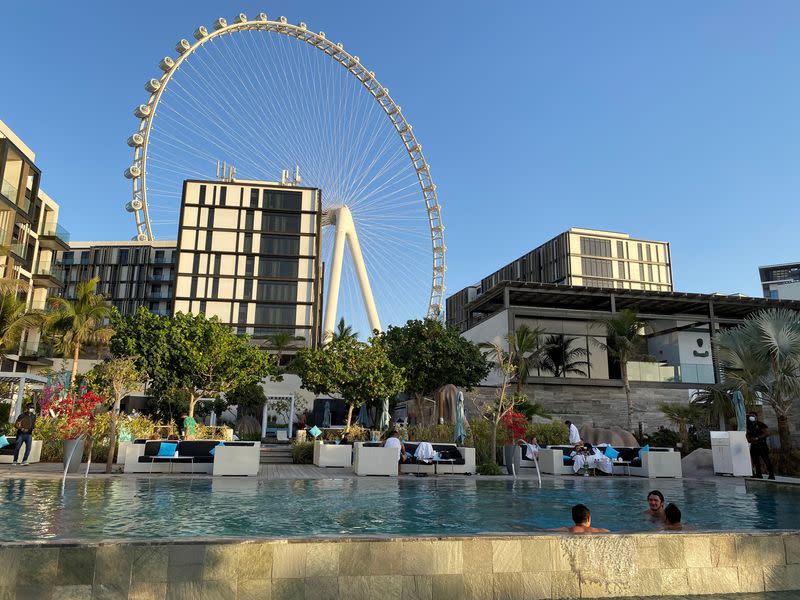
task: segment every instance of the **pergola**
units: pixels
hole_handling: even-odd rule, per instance
[[[26,385],[34,385],[38,387],[42,387],[48,383],[48,379],[42,376],[24,372],[0,372],[0,382],[5,383],[11,383],[17,385],[17,389],[16,400],[9,414],[9,422],[13,423],[21,412],[24,399],[24,394]]]

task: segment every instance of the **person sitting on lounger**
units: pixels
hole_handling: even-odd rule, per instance
[[[404,444],[402,442],[399,438],[398,430],[391,430],[387,435],[387,437],[382,444],[384,448],[398,448],[400,451],[400,456],[398,464],[398,474],[400,471],[400,463],[403,463],[407,461],[407,456]]]
[[[648,508],[641,513],[644,515],[654,521],[665,521],[664,495],[658,490],[653,490],[647,495]]]
[[[556,531],[567,531],[573,533],[608,533],[609,529],[591,527],[591,514],[589,508],[582,504],[578,504],[572,507],[572,518],[575,524],[570,527],[564,527],[553,530]]]
[[[664,530],[675,531],[679,531],[684,529],[681,519],[682,515],[680,509],[673,503],[669,503],[664,509]]]

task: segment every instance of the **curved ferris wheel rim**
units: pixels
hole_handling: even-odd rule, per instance
[[[410,125],[402,114],[401,109],[389,95],[389,90],[379,83],[374,73],[362,66],[359,58],[345,51],[342,43],[334,43],[326,39],[324,32],[316,33],[308,30],[304,22],[293,26],[283,16],[277,21],[270,21],[265,13],[260,13],[256,20],[250,20],[242,13],[230,25],[222,18],[215,21],[211,32],[201,25],[194,33],[195,42],[190,44],[184,38],[177,44],[178,58],[164,57],[159,66],[164,74],[158,79],[150,80],[144,88],[151,93],[148,102],[136,109],[135,116],[140,119],[138,132],[128,140],[134,151],[134,163],[124,174],[132,180],[133,196],[126,209],[134,213],[137,234],[135,238],[142,241],[154,240],[147,202],[146,178],[147,172],[147,154],[153,121],[163,92],[183,61],[206,43],[222,35],[251,30],[256,30],[283,35],[305,42],[331,57],[357,78],[383,110],[401,139],[416,172],[427,212],[431,236],[432,260],[431,290],[427,317],[440,318],[444,294],[445,250],[441,209],[428,164]],[[132,141],[138,133],[142,141]],[[146,114],[141,113],[142,106],[147,108]]]

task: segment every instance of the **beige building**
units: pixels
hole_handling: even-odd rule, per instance
[[[321,192],[317,189],[266,182],[233,180],[229,181],[184,181],[180,216],[173,311],[213,316],[258,340],[280,332],[287,332],[313,346],[319,342],[321,323],[322,265],[320,259]]]
[[[446,319],[448,324],[458,326],[464,331],[467,318],[464,307],[485,292],[503,282],[514,281],[582,286],[595,288],[643,290],[669,292],[673,290],[673,284],[669,243],[633,238],[629,234],[589,229],[571,228],[484,278],[477,284],[460,290],[446,299]]]
[[[17,279],[23,282],[18,296],[27,302],[28,309],[44,309],[49,295],[63,286],[63,271],[56,263],[55,257],[58,252],[68,248],[69,233],[58,224],[59,205],[40,188],[41,170],[35,165],[35,153],[4,123],[0,120],[0,177],[2,184],[0,191],[0,243],[6,250],[0,258],[4,277]],[[9,355],[9,359],[17,363],[15,370],[25,370],[25,365],[41,365],[39,355],[39,332],[30,330],[23,335],[19,355]]]

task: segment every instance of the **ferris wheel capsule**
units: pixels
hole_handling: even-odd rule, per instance
[[[326,35],[324,31],[320,31],[318,34],[319,37],[323,39],[327,38],[326,37]]]
[[[141,169],[136,165],[132,165],[125,170],[124,173],[125,178],[129,179],[133,179],[141,176]]]
[[[142,209],[143,205],[142,201],[138,199],[134,199],[125,204],[125,208],[127,212],[136,212]]]
[[[141,104],[134,110],[134,114],[137,118],[142,119],[149,117],[151,113],[151,109],[150,105],[146,104]]]
[[[340,43],[336,43],[336,47],[341,50],[344,50],[344,46],[343,43],[339,42]]]
[[[203,39],[208,36],[208,31],[206,27],[204,26],[200,26],[193,32],[193,37],[198,40],[198,41]]]
[[[248,21],[247,16],[243,13],[239,13],[234,19],[234,23],[243,23]]]
[[[145,85],[145,90],[150,93],[154,93],[158,91],[161,86],[161,82],[157,79],[153,78],[148,81]]]
[[[298,27],[302,30],[306,30],[307,28],[307,27],[306,23],[302,22],[301,21],[298,25]]]
[[[146,233],[140,233],[136,236],[135,236],[134,240],[140,242],[144,242],[148,241],[148,237]]]
[[[176,44],[175,49],[179,54],[183,54],[189,51],[191,47],[191,45],[188,40],[182,39]]]
[[[174,61],[170,56],[166,56],[159,62],[159,68],[166,73],[170,71],[174,66]]]
[[[286,17],[284,16],[280,16],[279,18],[279,22],[283,24],[285,24],[288,22]]]
[[[143,145],[144,141],[144,136],[139,133],[135,133],[127,139],[127,143],[129,147],[137,147]]]
[[[355,63],[360,63],[360,58],[357,56],[353,56],[352,59]]]
[[[219,17],[212,25],[213,29],[215,30],[219,30],[224,28],[227,27],[227,22],[225,18]]]
[[[262,12],[257,16],[257,20],[260,21],[264,22],[268,21],[268,16],[266,13]]]

